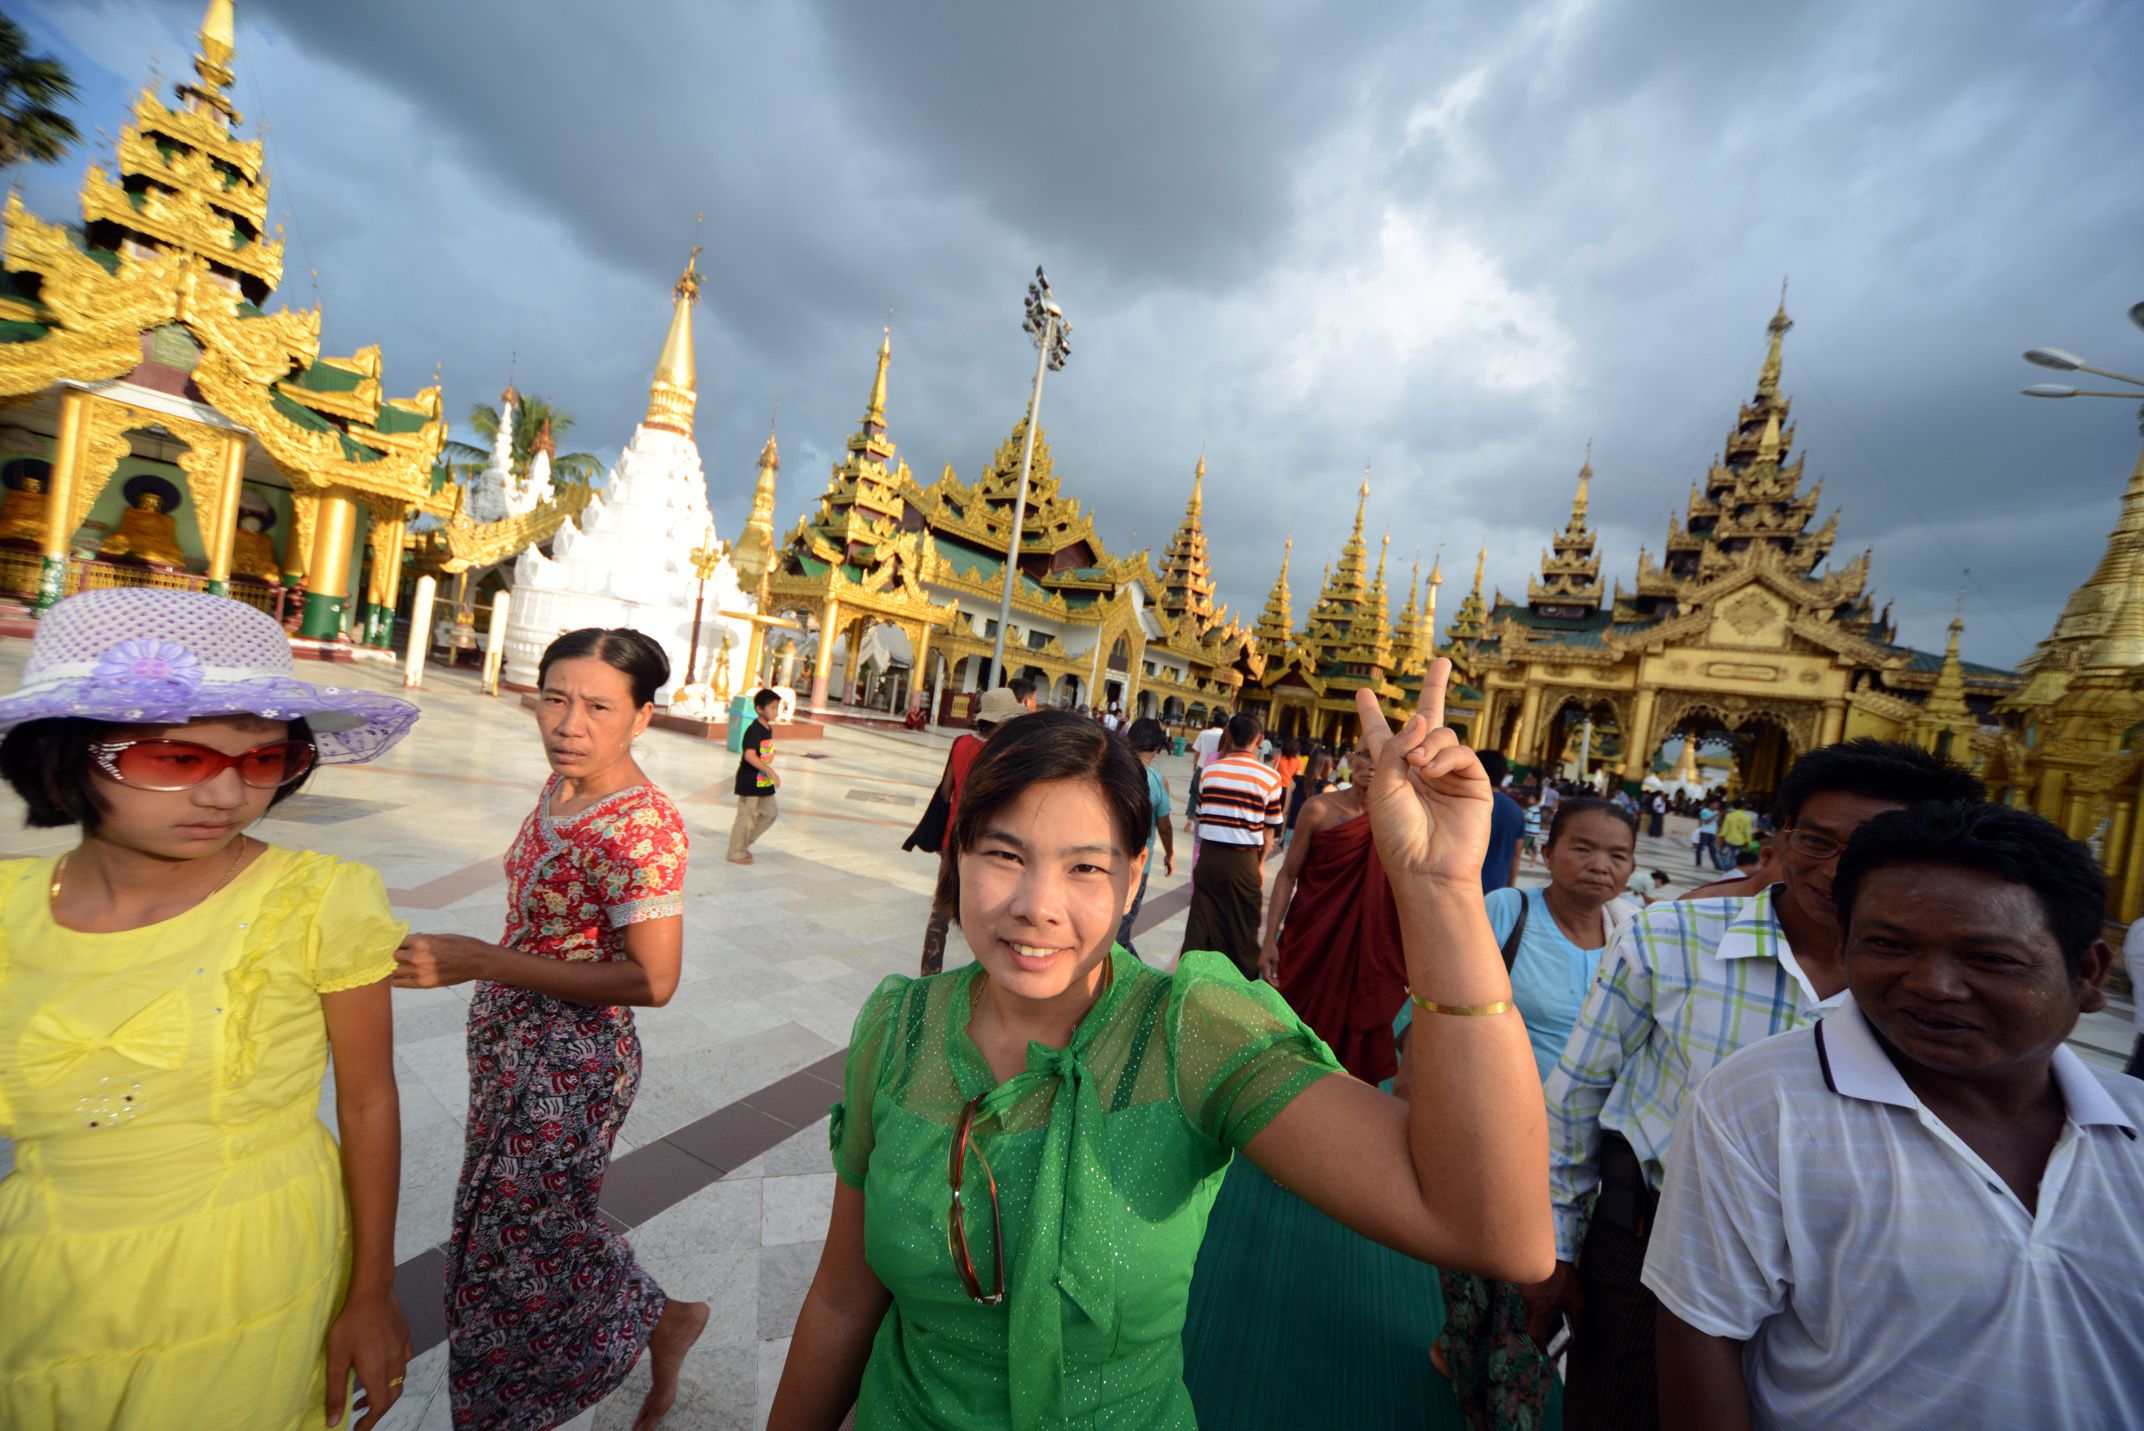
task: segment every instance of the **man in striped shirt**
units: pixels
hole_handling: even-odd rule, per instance
[[[1639,1280],[1674,1124],[1685,1094],[1714,1066],[1749,1043],[1813,1022],[1843,1000],[1845,983],[1830,889],[1840,853],[1855,830],[1878,814],[1933,800],[1981,800],[1984,787],[1964,769],[1913,746],[1862,738],[1803,755],[1783,780],[1778,799],[1785,826],[1779,883],[1751,897],[1657,902],[1621,929],[1604,958],[1558,1066],[1546,1083],[1558,1271],[1527,1294],[1530,1330],[1543,1345],[1566,1316],[1574,1334],[1567,1364],[1566,1417],[1592,1429],[1657,1426],[1654,1333],[1657,1303]]]
[[[1282,828],[1287,788],[1278,773],[1256,759],[1262,732],[1258,718],[1238,713],[1227,722],[1219,757],[1195,773],[1199,842],[1183,948],[1214,950],[1227,954],[1249,978],[1258,978],[1259,922],[1263,900],[1262,867]]]

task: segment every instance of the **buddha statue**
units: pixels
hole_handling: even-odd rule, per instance
[[[271,585],[280,582],[280,563],[262,517],[254,511],[243,511],[239,518],[233,542],[231,576],[254,579]]]
[[[138,477],[128,482],[124,491],[129,505],[122,514],[119,526],[99,545],[98,556],[184,571],[188,563],[179,542],[175,520],[166,507],[177,494],[170,484],[154,477]]]
[[[42,478],[30,476],[8,485],[4,501],[0,501],[0,546],[29,550],[42,550],[49,499]]]

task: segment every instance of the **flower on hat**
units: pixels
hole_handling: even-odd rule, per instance
[[[136,639],[118,643],[107,650],[99,660],[93,673],[95,680],[137,682],[146,685],[177,687],[180,691],[190,691],[200,684],[203,672],[200,661],[190,649],[177,643],[158,639]]]

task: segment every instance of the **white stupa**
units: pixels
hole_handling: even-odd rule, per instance
[[[696,379],[690,311],[701,279],[691,261],[674,289],[675,309],[651,387],[647,414],[620,455],[603,490],[557,532],[550,557],[532,547],[515,562],[504,676],[513,685],[535,687],[541,653],[560,633],[586,627],[629,627],[654,638],[670,658],[672,679],[655,694],[657,705],[668,705],[686,677],[698,580],[691,554],[714,541],[703,467],[692,432]],[[749,627],[724,621],[716,613],[749,609],[731,564],[723,560],[707,580],[699,642],[699,674],[704,683],[727,630],[732,661],[741,667]]]
[[[470,485],[464,509],[471,520],[485,524],[527,514],[548,494],[550,455],[547,423],[527,473],[517,479],[512,472],[512,434],[519,395],[511,385],[501,395],[498,423],[490,458],[485,468]]]

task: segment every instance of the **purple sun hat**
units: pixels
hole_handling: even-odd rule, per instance
[[[279,720],[307,720],[322,764],[366,762],[391,747],[414,725],[420,710],[408,701],[371,691],[322,685],[296,679],[288,636],[272,617],[239,601],[203,593],[149,588],[117,588],[83,593],[55,604],[39,621],[19,689],[0,699],[0,733],[38,718],[75,717],[116,723],[173,724],[210,716],[244,714]]]

